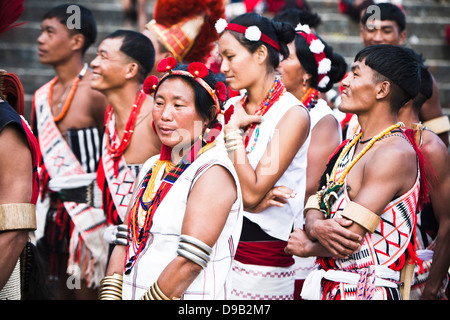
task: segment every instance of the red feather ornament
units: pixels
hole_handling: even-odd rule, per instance
[[[223,102],[226,100],[227,96],[227,92],[225,84],[223,82],[219,82],[216,84],[215,91],[216,95],[221,102]]]
[[[25,22],[18,23],[14,23],[19,19],[22,14],[24,10],[24,6],[23,4],[24,0],[0,0],[0,34],[4,32],[20,25],[24,24]]]
[[[176,59],[175,58],[171,56],[162,60],[161,60],[157,67],[157,72],[166,72],[171,70],[174,69],[177,63]]]
[[[231,105],[224,113],[224,120],[225,124],[227,124],[234,112],[234,105]]]
[[[209,72],[206,66],[202,63],[197,62],[193,62],[189,64],[187,69],[194,77],[198,77],[203,78],[208,75]]]
[[[156,76],[152,75],[148,77],[147,77],[143,85],[143,90],[146,94],[150,94],[154,93],[159,82],[158,78]]]

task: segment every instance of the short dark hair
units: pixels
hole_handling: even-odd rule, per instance
[[[388,2],[384,3],[379,3],[375,5],[379,8],[380,12],[380,20],[383,21],[388,20],[395,21],[399,28],[399,31],[402,32],[406,27],[406,17],[404,13],[398,6]],[[365,26],[369,18],[373,15],[372,11],[366,9],[364,13],[361,18],[361,22],[363,26]]]
[[[317,13],[306,10],[302,10],[298,8],[294,8],[288,7],[275,15],[273,19],[276,21],[285,22],[291,24],[295,28],[300,23],[303,25],[307,25],[311,28],[317,28],[322,22],[321,18]]]
[[[95,43],[97,35],[97,28],[95,19],[91,11],[85,7],[81,5],[77,4],[62,4],[51,9],[46,13],[44,15],[42,20],[50,19],[55,18],[59,20],[61,24],[65,25],[67,27],[68,20],[73,14],[68,8],[73,5],[77,6],[80,10],[80,28],[67,29],[72,33],[77,34],[83,34],[85,41],[82,50],[83,56],[85,53],[92,44]]]
[[[107,36],[105,39],[114,39],[118,38],[122,39],[122,44],[119,50],[135,61],[138,65],[139,79],[140,83],[143,83],[151,70],[152,70],[155,60],[155,50],[153,45],[150,39],[144,35],[142,33],[130,30],[116,30]]]
[[[253,26],[257,26],[261,32],[276,42],[280,47],[280,52],[271,46],[260,40],[258,41],[253,41],[247,40],[243,34],[238,32],[227,30],[233,34],[238,41],[252,53],[256,51],[261,45],[265,45],[268,49],[269,59],[269,64],[274,68],[278,67],[280,60],[280,54],[286,59],[289,55],[289,50],[287,45],[294,40],[295,35],[295,31],[293,26],[287,23],[271,20],[254,12],[250,12],[238,16],[231,20],[230,23],[234,23],[239,25],[248,27]]]
[[[186,75],[173,74],[169,74],[161,79],[155,91],[155,96],[161,84],[168,79],[175,78],[180,78],[183,80],[193,89],[195,98],[195,106],[197,111],[202,117],[212,121],[216,118],[216,106],[214,100],[206,89],[193,78]],[[208,69],[208,75],[202,78],[213,90],[216,86],[217,80],[213,72]],[[180,70],[187,71],[187,65],[177,65],[174,70]]]
[[[391,85],[391,98],[390,103],[393,110],[397,110],[405,104],[409,100],[415,98],[419,91],[421,82],[421,71],[420,64],[417,59],[417,55],[411,49],[404,47],[385,44],[374,45],[369,46],[359,51],[354,60],[361,62],[364,60],[365,64],[389,81]]]
[[[413,107],[416,112],[419,112],[422,106],[425,102],[427,100],[431,98],[433,91],[433,79],[428,69],[425,65],[421,65],[421,82],[420,89],[418,95],[414,98],[413,103]]]

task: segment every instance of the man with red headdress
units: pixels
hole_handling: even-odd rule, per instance
[[[223,18],[225,14],[224,4],[224,0],[206,0],[202,1],[190,0],[181,1],[175,0],[157,0],[154,7],[153,18],[146,26],[143,32],[152,42],[155,48],[155,63],[151,74],[157,75],[156,67],[162,59],[172,56],[179,62],[191,62],[195,61],[207,63],[208,57],[214,59],[211,55],[214,48],[214,42],[217,40],[218,36],[214,28],[215,23],[219,18]]]

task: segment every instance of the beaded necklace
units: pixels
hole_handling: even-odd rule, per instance
[[[273,105],[286,91],[285,87],[278,77],[275,80],[273,85],[265,99],[261,103],[258,108],[253,115],[263,116]],[[244,137],[245,148],[249,154],[254,148],[258,140],[259,135],[260,123],[253,123],[245,129]],[[248,99],[247,93],[241,100],[242,107],[245,109]],[[250,137],[252,137],[254,130],[255,132],[255,136],[253,142],[250,148],[248,148]]]
[[[317,102],[318,98],[318,90],[314,89],[315,88],[310,87],[305,93],[300,100],[303,105],[309,110],[314,107],[314,106]]]
[[[116,143],[115,138],[117,133],[115,129],[114,136],[111,137],[109,129],[109,124],[111,120],[113,113],[113,109],[111,105],[108,105],[106,113],[107,115],[105,121],[105,130],[107,149],[111,157],[114,161],[114,171],[116,176],[118,173],[118,165],[120,158],[125,150],[128,146],[131,140],[131,137],[134,131],[135,124],[142,105],[146,98],[146,94],[141,91],[139,91],[137,95],[128,119],[125,127],[122,139],[121,139],[120,143],[116,148]],[[112,146],[110,139],[114,142]]]
[[[210,142],[205,144],[201,137],[192,145],[190,152],[186,153],[183,157],[171,170],[163,180],[161,184],[158,188],[155,187],[158,174],[165,162],[166,163],[171,161],[158,159],[147,173],[142,182],[138,187],[137,194],[129,213],[130,218],[129,229],[129,233],[131,236],[131,244],[134,254],[129,258],[127,250],[127,263],[125,266],[125,273],[129,274],[135,263],[145,246],[150,233],[153,217],[159,205],[162,201],[178,178],[190,165],[196,158],[216,145],[215,141]]]
[[[86,62],[83,68],[80,72],[78,76],[73,80],[70,86],[70,90],[64,102],[64,104],[60,112],[56,117],[54,115],[53,119],[55,123],[56,123],[62,120],[65,116],[73,99],[75,93],[77,89],[77,87],[79,83],[85,74],[87,70],[87,65]],[[48,103],[51,108],[52,104],[53,89],[55,85],[59,78],[58,77],[54,77],[51,82],[50,84],[48,96]]]
[[[350,170],[360,159],[373,145],[374,143],[390,133],[393,130],[400,127],[403,123],[398,123],[391,126],[381,132],[377,135],[372,138],[369,142],[349,164],[345,168],[342,172],[338,180],[336,181],[337,170],[339,165],[343,158],[352,147],[358,142],[362,135],[362,133],[360,133],[349,142],[344,148],[339,155],[338,159],[337,159],[330,176],[327,175],[327,185],[317,192],[320,209],[324,213],[327,218],[329,218],[331,214],[331,207],[330,203],[331,197],[337,198],[337,191],[343,186],[345,178]]]

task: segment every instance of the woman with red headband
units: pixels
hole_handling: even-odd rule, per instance
[[[225,74],[228,85],[234,90],[246,90],[245,94],[228,100],[226,110],[235,110],[229,121],[225,126],[225,142],[229,157],[233,162],[240,180],[244,205],[244,215],[243,230],[233,265],[233,283],[232,298],[237,299],[292,299],[294,291],[294,258],[284,252],[288,238],[303,207],[306,182],[306,157],[310,139],[310,122],[308,111],[295,96],[288,92],[276,74],[276,70],[282,58],[287,58],[289,54],[287,44],[294,40],[295,30],[289,24],[273,21],[254,13],[248,13],[237,17],[228,23],[222,19],[216,23],[216,28],[220,35],[218,46],[222,60],[221,71]],[[252,211],[273,187],[279,185],[286,186],[294,191],[287,194],[288,199],[283,207],[272,206],[258,213]]]
[[[118,230],[116,243],[107,272],[107,276],[103,279],[99,293],[99,299],[132,299],[155,300],[188,299],[226,299],[230,298],[231,262],[236,250],[242,226],[242,204],[240,186],[233,165],[227,156],[221,139],[216,139],[223,128],[217,117],[221,115],[220,101],[226,97],[224,83],[216,83],[213,73],[202,64],[194,62],[187,66],[178,66],[175,70],[176,60],[172,56],[158,64],[158,72],[167,71],[159,83],[155,76],[151,76],[144,84],[144,92],[154,94],[155,104],[152,111],[154,128],[162,143],[161,153],[149,159],[144,165],[138,177],[135,190],[127,214],[128,228]]]
[[[320,98],[320,94],[328,91],[343,78],[347,69],[347,65],[343,56],[334,52],[331,47],[313,33],[308,25],[298,24],[296,28],[297,34],[295,40],[288,45],[290,53],[289,58],[280,63],[281,78],[287,90],[296,96],[309,110],[311,119],[311,143],[308,151],[307,180],[305,199],[307,199],[318,190],[320,177],[325,170],[329,158],[342,141],[342,135],[339,123],[326,101]],[[296,263],[296,292],[295,299],[300,297],[302,283],[308,274],[314,267],[314,257],[306,258],[295,257]],[[303,228],[303,218],[297,222],[295,227]]]

